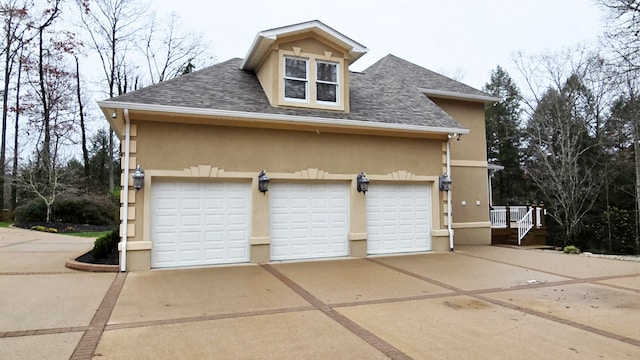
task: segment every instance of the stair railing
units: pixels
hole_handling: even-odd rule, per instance
[[[534,209],[532,207],[521,219],[517,221],[518,235],[518,245],[520,246],[522,240],[533,227],[534,222],[533,219],[533,213]]]

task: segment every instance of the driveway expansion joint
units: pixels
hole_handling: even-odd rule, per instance
[[[125,271],[117,274],[91,321],[87,331],[85,331],[69,360],[90,360],[93,356],[103,332],[111,315],[124,284],[127,274]]]
[[[306,301],[313,305],[318,310],[376,349],[391,359],[405,360],[412,358],[393,346],[340,313],[334,310],[332,306],[326,304],[314,296],[297,283],[267,263],[259,265],[273,275]]]
[[[521,285],[505,288],[470,290],[461,289],[404,269],[370,258],[366,258],[366,260],[413,277],[450,290],[454,292],[453,296],[467,296],[499,306],[542,318],[551,321],[569,326],[611,339],[640,347],[640,340],[631,338],[566,319],[534,310],[507,303],[503,301],[497,300],[482,296],[482,294],[520,290],[565,285],[580,284],[607,285],[598,283],[596,281],[639,276],[636,274],[630,275],[610,276],[591,278],[578,278],[560,275],[548,272],[547,273],[571,279],[571,280],[533,284]],[[467,256],[537,271],[540,270],[516,265],[472,255],[463,254]],[[631,289],[623,288],[623,290],[633,290]]]

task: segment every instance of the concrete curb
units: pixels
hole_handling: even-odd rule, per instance
[[[65,266],[71,269],[89,272],[119,272],[121,266],[117,265],[95,264],[76,261],[75,258],[66,261]]]

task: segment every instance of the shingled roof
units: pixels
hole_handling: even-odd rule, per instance
[[[425,89],[445,92],[449,94],[461,94],[460,98],[489,97],[485,93],[392,55],[388,55],[363,71],[350,73],[350,113],[326,110],[275,107],[271,106],[254,72],[241,70],[242,59],[236,58],[214,65],[204,69],[107,100],[107,102],[168,106],[184,108],[207,109],[280,115],[306,116],[319,118],[336,119],[454,129],[462,129],[462,126],[427,97]]]

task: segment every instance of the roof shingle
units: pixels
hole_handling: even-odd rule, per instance
[[[350,73],[350,113],[336,111],[275,107],[271,106],[255,74],[239,69],[243,59],[235,58],[204,69],[110,99],[107,101],[170,106],[190,108],[223,110],[244,112],[304,116],[420,126],[450,128],[463,128],[456,121],[428,98],[418,89],[430,89],[447,91],[467,95],[488,95],[480,91],[392,55],[388,55],[363,71]]]

